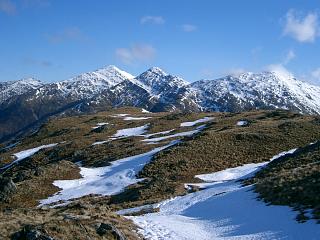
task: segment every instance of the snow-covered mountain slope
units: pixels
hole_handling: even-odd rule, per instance
[[[201,80],[191,84],[180,77],[168,74],[158,67],[152,67],[136,77],[114,66],[108,66],[92,72],[85,73],[64,81],[47,84],[31,79],[12,82],[0,83],[1,94],[0,99],[0,129],[5,129],[5,134],[13,132],[45,117],[58,114],[73,114],[95,112],[113,107],[130,106],[140,107],[153,112],[166,111],[224,111],[237,112],[258,109],[286,109],[308,114],[320,114],[320,87],[300,81],[289,75],[274,72],[252,73],[244,73],[237,76],[228,76],[215,80]],[[17,121],[17,126],[13,127],[12,121]],[[28,114],[27,120],[24,114]],[[10,121],[10,127],[7,126]],[[0,132],[0,140],[2,135]]]
[[[157,67],[152,67],[138,76],[137,75],[136,81],[140,82],[140,83],[148,89],[151,93],[156,95],[161,94],[166,91],[172,91],[172,90],[188,86],[188,82],[179,77],[167,74],[161,69]]]
[[[31,90],[36,89],[44,85],[41,81],[33,78],[26,78],[16,81],[0,82],[0,104],[4,101],[12,97],[20,95],[25,93]]]
[[[37,94],[44,95],[58,94],[78,99],[89,98],[93,97],[95,95],[100,93],[105,90],[118,84],[125,80],[135,78],[132,75],[112,65],[91,72],[87,72],[70,79],[63,81],[47,85],[42,88],[40,88]]]
[[[201,108],[194,100],[196,97],[193,88],[190,88],[189,83],[183,79],[177,76],[171,75],[166,73],[161,69],[157,67],[152,67],[132,80],[138,85],[140,86],[150,93],[150,99],[156,100],[157,104],[153,106],[153,111],[174,110],[182,110],[187,111],[194,110],[198,110]]]
[[[202,106],[206,109],[218,111],[241,111],[255,109],[273,109],[277,108],[297,111],[303,113],[320,113],[320,87],[316,86],[300,81],[289,75],[286,75],[275,72],[252,73],[248,72],[235,76],[229,76],[214,80],[203,80],[193,83],[192,86],[198,90],[199,97],[202,103]]]

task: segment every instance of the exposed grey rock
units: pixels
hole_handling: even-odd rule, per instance
[[[96,231],[100,236],[109,235],[113,237],[114,239],[121,240],[126,240],[126,238],[122,233],[122,232],[112,225],[107,223],[100,223]]]
[[[41,231],[40,227],[29,225],[25,225],[22,230],[15,233],[11,236],[11,239],[14,240],[54,240],[54,238],[49,236]]]
[[[3,201],[8,201],[11,197],[16,191],[17,189],[15,184],[14,183],[11,178],[8,178],[0,177],[0,202]]]

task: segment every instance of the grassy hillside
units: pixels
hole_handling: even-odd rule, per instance
[[[74,232],[78,236],[86,235],[93,239],[105,239],[97,233],[97,224],[112,222],[119,229],[131,240],[140,237],[131,233],[133,226],[130,222],[114,214],[113,210],[157,202],[167,198],[187,193],[184,183],[201,181],[194,178],[195,175],[217,171],[250,163],[264,162],[280,152],[307,145],[320,139],[320,118],[316,116],[306,116],[285,111],[257,111],[242,113],[142,113],[141,109],[123,108],[107,112],[73,117],[53,118],[41,127],[38,131],[27,137],[18,140],[9,147],[3,146],[0,151],[0,168],[15,160],[14,154],[20,151],[48,144],[57,143],[55,147],[43,149],[0,173],[3,179],[12,179],[16,187],[14,193],[0,203],[0,218],[11,223],[6,227],[2,227],[1,234],[8,237],[27,224],[34,225],[42,231],[58,238],[64,234],[68,236]],[[182,142],[173,147],[159,153],[143,169],[138,175],[146,180],[130,186],[118,195],[101,197],[90,195],[76,201],[74,206],[63,206],[57,209],[37,208],[39,201],[59,191],[52,183],[56,180],[80,178],[79,165],[90,167],[108,166],[114,160],[146,152],[156,147],[165,145],[173,139],[182,139]],[[256,183],[256,190],[267,202],[299,207],[303,210],[307,208],[314,208],[317,216],[319,203],[317,188],[319,177],[318,152],[317,147],[320,144],[304,148],[289,163],[275,162],[247,183]],[[115,139],[102,144],[92,145],[95,143],[108,140],[120,129],[133,128],[147,125],[147,134],[171,130],[170,134],[192,130],[196,127],[180,127],[181,122],[192,121],[209,116],[213,118],[202,132],[191,137],[175,137],[153,144],[142,142],[144,136],[135,136]],[[129,120],[117,114],[127,114],[131,117],[149,119]],[[68,216],[70,210],[76,217],[71,221]],[[297,198],[297,190],[304,193]],[[283,196],[291,196],[290,201]],[[84,219],[78,215],[85,215]],[[292,169],[295,173],[290,175]],[[88,239],[80,237],[76,239]]]
[[[273,156],[283,151],[298,147],[304,146],[320,138],[320,126],[318,117],[304,116],[283,111],[255,111],[246,113],[236,114],[221,113],[216,115],[216,119],[204,132],[194,138],[188,139],[183,143],[172,149],[159,153],[150,164],[146,165],[140,175],[148,180],[143,183],[133,187],[127,191],[111,198],[113,203],[122,203],[131,205],[140,204],[140,201],[155,202],[180,194],[186,193],[183,183],[198,181],[194,177],[194,175],[218,171],[228,168],[242,165],[248,163],[255,163],[267,161]],[[248,126],[237,126],[238,120],[247,120]]]

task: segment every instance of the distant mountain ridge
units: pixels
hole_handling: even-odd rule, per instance
[[[169,74],[154,66],[136,77],[112,65],[104,67],[92,72],[84,73],[70,79],[53,83],[44,83],[33,78],[10,82],[0,82],[0,139],[3,139],[44,120],[50,116],[61,115],[72,115],[82,113],[90,113],[115,107],[130,106],[145,108],[150,111],[220,111],[237,112],[258,109],[285,109],[307,114],[320,114],[320,87],[300,81],[291,76],[272,72],[252,73],[248,72],[235,76],[228,76],[213,80],[202,80],[190,83],[177,76]]]

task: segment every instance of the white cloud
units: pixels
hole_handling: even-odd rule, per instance
[[[267,71],[276,73],[279,76],[285,78],[289,78],[293,77],[293,74],[282,64],[272,64],[268,66],[264,69]]]
[[[289,10],[286,16],[286,22],[285,27],[282,34],[287,35],[292,37],[295,39],[300,42],[313,42],[317,36],[319,31],[318,26],[318,17],[317,13],[308,13],[305,17],[297,16],[297,13],[293,10]]]
[[[182,26],[182,30],[185,32],[193,32],[197,30],[197,26],[190,24],[183,24]]]
[[[165,23],[165,21],[163,17],[161,16],[145,16],[141,18],[140,21],[141,24],[148,24],[146,23],[156,24],[160,25]]]
[[[296,56],[295,52],[291,49],[292,50],[289,50],[283,62],[284,65],[288,64],[291,60],[293,60]]]
[[[314,80],[319,81],[320,81],[320,67],[311,72],[311,75]]]
[[[152,46],[147,44],[136,44],[129,48],[120,48],[116,49],[115,54],[117,58],[121,61],[126,64],[132,64],[138,61],[144,62],[148,62],[154,58],[156,53],[156,49]]]
[[[9,15],[12,15],[16,13],[16,5],[10,0],[0,0],[0,12],[3,12]]]
[[[117,49],[116,49],[115,53],[116,57],[124,63],[129,64],[133,61],[133,57],[131,52],[130,49],[124,48],[119,48]]]
[[[265,71],[273,72],[277,74],[277,76],[285,78],[290,78],[294,77],[294,74],[287,69],[286,66],[288,64],[296,57],[294,50],[290,49],[287,53],[285,57],[281,63],[271,64],[269,65],[264,68]]]

